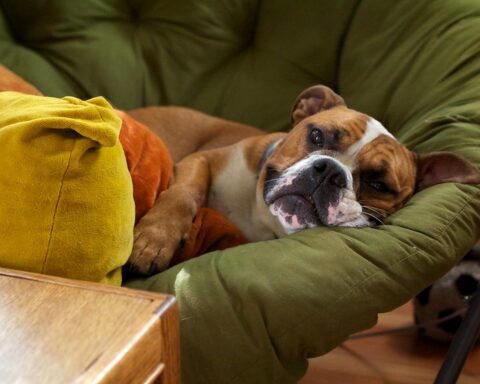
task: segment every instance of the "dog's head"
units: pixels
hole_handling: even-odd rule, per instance
[[[380,122],[364,114],[348,108],[341,97],[325,86],[314,86],[301,93],[295,102],[292,112],[293,128],[288,135],[272,146],[259,174],[257,197],[274,222],[274,226],[286,233],[292,233],[304,228],[319,226],[336,226],[359,227],[374,225],[381,222],[388,215],[398,210],[417,191],[432,185],[445,182],[480,183],[480,171],[462,157],[451,152],[439,152],[420,154],[410,151],[393,137]]]

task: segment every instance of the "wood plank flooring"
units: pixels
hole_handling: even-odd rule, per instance
[[[311,360],[307,374],[299,383],[306,384],[430,384],[434,381],[448,348],[448,344],[439,343],[418,338],[415,333],[409,332],[348,341],[328,354]],[[412,307],[410,302],[394,311],[380,316],[378,325],[373,329],[380,330],[411,324],[412,320]],[[458,383],[463,384],[480,384],[480,342],[478,342],[468,359]]]

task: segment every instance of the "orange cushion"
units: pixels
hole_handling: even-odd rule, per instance
[[[167,148],[160,138],[153,133],[150,129],[124,112],[116,111],[123,121],[120,136],[120,140],[126,156],[128,168],[132,178],[137,222],[154,204],[157,197],[163,190],[167,189],[173,173],[173,161]],[[177,251],[171,263],[173,265],[214,250],[219,250],[233,247],[247,242],[240,230],[219,212],[208,208],[201,208],[195,218],[187,241]]]

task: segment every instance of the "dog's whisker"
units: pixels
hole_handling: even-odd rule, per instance
[[[282,178],[280,177],[278,178],[270,179],[265,181],[265,184],[281,180]]]
[[[366,209],[382,216],[382,217],[386,217],[388,215],[386,211],[380,208],[371,207],[371,206],[363,204],[362,201],[359,201],[360,204],[363,209]]]
[[[381,212],[373,210],[367,207],[362,208],[368,211],[370,211],[370,213],[377,215],[380,217],[385,218],[387,217],[387,214],[385,212]]]
[[[364,214],[365,214],[370,217],[374,218],[379,221],[383,224],[383,220],[382,219],[386,218],[387,215],[385,211],[371,207],[367,205],[363,205],[361,204],[362,209]]]
[[[377,221],[381,224],[384,225],[384,224],[383,220],[382,220],[376,216],[367,212],[365,212],[361,213]]]
[[[369,207],[361,206],[363,210],[375,215],[383,218],[387,217],[387,214],[384,212],[374,210],[376,209],[372,209]]]

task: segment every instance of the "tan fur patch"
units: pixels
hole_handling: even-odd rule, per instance
[[[357,157],[357,166],[354,173],[354,182],[358,199],[362,204],[379,208],[388,213],[392,213],[400,208],[404,203],[414,192],[416,175],[414,158],[413,153],[397,141],[390,137],[382,135],[365,146],[360,152]],[[393,192],[389,193],[380,193],[368,185],[368,181],[373,181],[364,178],[368,172],[377,172],[379,181],[380,180]]]

